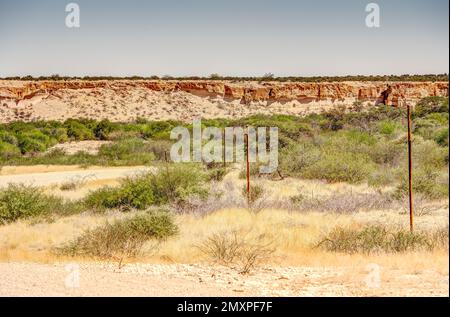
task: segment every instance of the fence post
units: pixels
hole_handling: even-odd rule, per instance
[[[250,191],[250,172],[249,153],[249,149],[248,134],[248,130],[244,135],[245,144],[246,152],[246,169],[247,187],[247,201],[249,207],[250,205],[251,200]]]
[[[414,224],[413,219],[414,215],[413,208],[413,198],[412,177],[412,154],[411,133],[411,112],[410,105],[406,103],[407,110],[408,132],[408,167],[409,195],[410,227],[410,228],[411,233],[414,229]]]
[[[223,167],[226,168],[226,141],[225,132],[225,128],[223,128],[222,131],[222,137],[223,153]]]

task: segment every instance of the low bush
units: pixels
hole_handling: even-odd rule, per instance
[[[279,164],[282,171],[292,176],[300,176],[305,169],[320,160],[321,156],[321,152],[319,148],[310,143],[303,142],[305,143],[293,144],[288,146],[281,151],[280,160]]]
[[[263,195],[264,191],[262,186],[255,184],[251,184],[250,187],[250,192],[248,196],[248,192],[247,185],[245,184],[242,189],[242,194],[245,198],[249,198],[249,203],[251,204],[258,200],[258,199]]]
[[[399,124],[396,122],[392,120],[385,120],[378,123],[378,129],[379,133],[389,136],[392,136],[397,129],[400,129]]]
[[[89,207],[97,210],[101,210],[107,208],[123,208],[126,210],[130,208],[144,209],[154,204],[158,205],[170,203],[181,204],[190,196],[197,195],[204,197],[207,195],[207,191],[203,186],[206,176],[203,171],[193,166],[175,165],[173,166],[162,167],[160,171],[156,173],[151,172],[139,176],[127,178],[116,188],[106,187],[90,193],[85,199],[85,204]]]
[[[142,139],[132,138],[134,139],[126,139],[120,140],[111,144],[102,145],[99,150],[98,156],[103,158],[108,161],[123,161],[130,165],[149,164],[156,158],[147,145]]]
[[[207,175],[208,180],[217,181],[222,181],[228,171],[226,167],[216,167],[208,170]]]
[[[415,107],[413,113],[413,117],[423,117],[429,114],[436,113],[448,113],[449,111],[448,98],[444,97],[427,97],[420,100]]]
[[[413,170],[413,183],[412,181],[413,192],[418,193],[429,199],[440,199],[448,197],[449,186],[448,181],[448,175],[447,179],[442,177],[443,174],[448,173],[448,170],[437,169],[430,167],[424,167]],[[394,192],[395,197],[399,199],[408,195],[409,187],[409,179],[407,173],[402,173],[400,181],[396,187],[395,194]]]
[[[79,141],[86,140],[90,140],[95,139],[95,136],[92,130],[87,127],[82,123],[76,120],[70,119],[65,122],[64,125],[67,130],[67,134],[70,139]]]
[[[13,133],[6,131],[4,131],[0,130],[0,142],[8,143],[13,145],[17,145],[18,143],[18,141],[16,137]]]
[[[161,169],[158,173],[148,175],[151,182],[156,204],[162,204],[169,203],[182,204],[191,196],[197,196],[204,199],[208,194],[208,191],[205,186],[207,175],[200,167],[194,164],[175,164],[173,165],[167,165]]]
[[[20,155],[21,153],[20,149],[16,146],[13,144],[0,141],[0,158],[3,159],[7,160]]]
[[[45,195],[40,189],[35,187],[22,185],[9,185],[7,188],[0,190],[0,222],[5,223],[13,222],[19,219],[23,219],[40,216],[63,215],[68,215],[80,212],[81,208],[79,204],[72,202],[67,202],[60,198]]]
[[[108,120],[107,121],[106,119],[101,121],[96,124],[94,129],[93,132],[96,138],[100,140],[107,140],[110,133],[115,130],[115,125]]]
[[[275,250],[273,246],[273,241],[268,240],[263,234],[252,238],[235,231],[230,232],[223,232],[213,234],[197,246],[200,251],[211,260],[227,266],[234,266],[243,274],[248,274],[259,265],[270,259]]]
[[[52,138],[38,130],[34,129],[32,130],[20,133],[17,138],[18,140],[18,144],[23,154],[32,153],[36,153],[45,151],[49,147],[57,143],[56,139]]]
[[[166,211],[160,210],[146,213],[122,220],[118,220],[90,230],[85,231],[82,235],[73,241],[57,249],[57,253],[73,256],[88,256],[97,257],[103,259],[117,259],[121,261],[123,258],[136,256],[142,250],[143,244],[149,240],[161,241],[176,234],[178,230],[174,222],[172,215]]]
[[[394,253],[412,251],[420,251],[424,250],[429,251],[439,248],[448,247],[448,227],[444,230],[439,230],[435,232],[411,232],[408,230],[392,230],[382,226],[376,225],[371,225],[360,229],[337,227],[325,236],[317,245],[329,251],[353,254],[358,253],[368,254],[385,253]]]
[[[318,179],[325,180],[329,182],[338,182],[359,183],[367,179],[374,169],[374,166],[366,155],[357,155],[359,154],[341,152],[333,153],[327,152],[316,162],[305,168],[301,175],[303,177],[309,179]]]

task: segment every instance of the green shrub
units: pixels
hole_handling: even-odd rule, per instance
[[[44,152],[47,148],[45,144],[35,139],[28,137],[24,136],[20,136],[19,139],[19,146],[22,154],[33,153]]]
[[[14,134],[7,131],[1,131],[0,129],[0,142],[8,143],[13,145],[17,145],[18,143],[18,141]]]
[[[445,128],[441,128],[437,130],[433,137],[433,139],[436,143],[440,145],[440,146],[447,147],[449,146],[449,128],[447,127]]]
[[[64,201],[60,198],[45,195],[39,188],[21,185],[9,185],[8,187],[0,191],[0,222],[7,223],[17,221],[15,220],[39,216],[58,215],[67,215],[76,213],[80,211],[80,207],[78,204]]]
[[[108,145],[104,145],[100,150],[100,155],[105,156],[109,159],[126,161],[128,165],[148,164],[155,160],[161,161],[170,159],[170,148],[173,144],[171,142],[162,140],[151,140],[145,141],[141,139],[133,138],[131,139],[126,139],[120,140],[115,143]]]
[[[21,133],[20,136],[31,138],[40,142],[46,145],[46,146],[50,146],[55,144],[55,140],[51,140],[53,139],[49,136],[45,134],[41,131],[36,129],[33,129],[33,130]]]
[[[99,156],[104,157],[112,161],[124,161],[128,162],[132,165],[134,162],[144,164],[149,163],[155,159],[155,157],[148,147],[146,143],[141,139],[135,139],[126,139],[120,140],[111,144],[102,145],[99,150]]]
[[[54,145],[57,141],[42,132],[38,130],[34,129],[29,131],[23,132],[18,135],[18,144],[23,154],[30,153],[36,153],[45,151],[48,147]]]
[[[367,132],[350,129],[352,130],[345,131],[341,131],[336,135],[341,135],[345,137],[349,143],[349,144],[356,145],[364,145],[373,146],[377,141],[375,137],[369,133]]]
[[[292,176],[296,176],[300,175],[305,169],[320,160],[322,154],[319,147],[315,146],[312,144],[304,142],[304,143],[301,142],[297,144],[292,144],[283,149],[280,154],[279,165],[281,170],[285,173]]]
[[[406,144],[396,141],[390,141],[381,139],[380,141],[368,148],[368,154],[373,162],[379,164],[393,166],[397,166],[402,160],[406,155]]]
[[[207,194],[207,190],[202,186],[207,177],[202,171],[196,168],[180,165],[176,165],[165,168],[161,168],[160,172],[154,173],[150,172],[139,176],[127,178],[116,188],[106,187],[90,193],[85,199],[85,204],[90,208],[101,210],[105,208],[125,208],[125,210],[131,208],[144,209],[153,204],[158,205],[169,203],[182,203],[188,199],[191,195],[198,195],[204,198]]]
[[[55,128],[50,131],[51,138],[52,137],[56,139],[58,143],[63,143],[68,141],[67,129],[63,128]]]
[[[115,128],[113,123],[106,119],[104,119],[96,124],[93,132],[94,132],[95,137],[100,140],[107,140],[109,135]]]
[[[144,129],[143,131],[143,135],[145,138],[164,139],[169,139],[171,131],[175,126],[179,125],[180,124],[169,121],[156,121],[154,122],[150,122],[146,124]]]
[[[104,187],[97,190],[91,192],[85,197],[84,202],[86,206],[95,210],[102,210],[106,208],[116,208],[122,206],[122,198],[119,189],[111,187]]]
[[[108,259],[129,256],[136,256],[141,250],[145,242],[152,239],[157,241],[161,241],[177,233],[178,230],[170,213],[163,211],[154,211],[122,220],[116,220],[116,221],[94,229],[85,231],[80,237],[58,249],[58,253],[74,256],[91,256],[103,259]]]
[[[429,199],[439,199],[448,197],[448,179],[442,179],[441,175],[449,171],[444,171],[430,167],[424,167],[413,170],[413,192],[418,193]],[[406,197],[409,191],[409,180],[407,172],[404,172],[401,176],[400,181],[395,190],[395,195],[397,198]]]
[[[433,141],[428,140],[424,141],[417,138],[413,143],[412,147],[413,163],[415,168],[419,167],[427,166],[435,170],[440,169],[447,165],[446,158],[448,155],[448,148],[444,148],[439,146]]]
[[[128,165],[133,165],[148,164],[155,160],[162,160],[169,159],[171,143],[167,141],[159,140],[153,140],[147,141],[137,138],[127,138],[123,139],[120,139],[114,143],[100,146],[99,156],[105,158],[110,161],[122,161],[127,162]]]
[[[249,174],[252,178],[255,177],[259,177],[260,175],[260,164],[258,163],[250,163]],[[239,173],[239,179],[246,179],[247,175],[247,169],[246,164],[244,164],[241,169]]]
[[[419,118],[414,121],[415,130],[415,134],[422,136],[425,140],[432,140],[442,146],[448,146],[448,114],[433,113],[433,114],[428,115],[424,118]]]
[[[67,130],[67,134],[70,139],[79,141],[86,140],[90,140],[95,139],[94,132],[83,124],[75,120],[71,119],[65,122],[64,125]]]
[[[361,155],[343,152],[331,153],[325,152],[318,161],[304,169],[304,170],[301,174],[302,177],[310,179],[321,179],[330,182],[340,182],[359,183],[366,179],[374,169],[374,165],[370,162],[370,158],[365,155]]]
[[[20,149],[16,146],[13,144],[0,141],[0,158],[3,159],[10,159],[10,158],[19,156],[21,153]]]
[[[147,175],[152,185],[152,186],[156,204],[163,204],[171,202],[179,204],[183,204],[190,196],[197,196],[204,198],[207,196],[208,192],[204,186],[207,179],[207,174],[200,168],[193,164],[174,164],[174,165],[163,167],[159,172],[154,174],[151,173]]]
[[[397,171],[391,168],[390,168],[384,167],[386,168],[379,168],[373,171],[368,178],[368,185],[375,188],[381,188],[387,186],[392,185],[397,183],[396,175]]]
[[[242,188],[242,195],[247,199],[249,199],[249,203],[251,204],[253,203],[262,196],[264,192],[263,188],[259,185],[255,184],[250,184],[250,195],[248,195],[247,183]]]
[[[113,141],[119,141],[125,139],[134,139],[139,138],[141,137],[141,133],[138,131],[130,131],[118,130],[114,130],[108,134],[108,140]]]
[[[145,147],[145,151],[152,153],[156,159],[157,160],[162,161],[167,160],[165,159],[170,160],[170,152],[172,144],[172,142],[163,140],[148,140]]]
[[[448,98],[444,97],[427,97],[420,100],[417,104],[414,109],[413,116],[416,117],[423,117],[429,114],[436,113],[448,113],[449,111]]]
[[[226,167],[216,167],[209,170],[208,171],[207,179],[209,180],[218,181],[222,181],[228,171]]]
[[[378,130],[381,134],[388,135],[392,135],[399,127],[398,123],[392,120],[385,120],[378,123]]]

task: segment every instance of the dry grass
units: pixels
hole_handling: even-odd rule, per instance
[[[272,241],[276,251],[264,264],[284,265],[327,266],[363,266],[370,263],[376,263],[384,267],[404,269],[409,272],[433,269],[448,275],[448,250],[412,252],[401,254],[381,254],[369,255],[357,254],[349,255],[329,252],[312,247],[325,234],[337,226],[354,226],[362,222],[355,222],[365,214],[351,215],[338,215],[318,213],[298,213],[279,210],[263,210],[257,214],[244,209],[225,209],[204,216],[192,215],[178,215],[175,219],[180,229],[179,234],[162,243],[156,253],[146,254],[137,259],[141,261],[157,263],[163,262],[178,263],[197,263],[205,261],[204,253],[199,250],[198,246],[217,232],[233,231],[242,233],[251,241],[260,236],[264,236],[267,241]],[[56,246],[72,240],[89,228],[94,228],[103,224],[105,220],[120,219],[129,215],[113,212],[103,215],[79,215],[58,219],[53,223],[45,223],[32,225],[28,222],[22,221],[0,227],[2,242],[0,246],[0,260],[15,261],[28,260],[48,263],[60,258],[55,258],[51,251]],[[396,213],[396,218],[404,217]]]
[[[448,250],[441,250],[408,252],[400,255],[396,254],[353,254],[349,255],[330,252],[312,247],[325,235],[337,226],[351,227],[372,224],[391,225],[396,228],[408,228],[408,218],[400,205],[389,208],[374,209],[369,212],[359,203],[365,199],[358,199],[358,208],[352,213],[339,212],[299,211],[272,207],[266,202],[258,212],[248,210],[241,190],[246,180],[238,180],[238,171],[233,171],[225,176],[224,180],[213,185],[217,190],[210,201],[202,203],[195,213],[183,213],[176,216],[175,221],[179,228],[179,234],[160,244],[158,251],[141,255],[137,260],[146,262],[195,263],[210,261],[198,247],[215,234],[223,232],[236,232],[245,237],[247,241],[254,242],[261,236],[272,243],[276,251],[261,264],[318,266],[364,266],[370,262],[395,269],[400,268],[410,272],[431,269],[448,275]],[[54,247],[72,240],[88,229],[94,228],[106,222],[130,216],[112,211],[102,215],[84,214],[56,219],[51,223],[31,224],[27,221],[20,221],[0,227],[0,260],[23,260],[51,262],[57,259],[51,252]],[[345,197],[347,191],[359,197],[373,193],[367,186],[361,185],[353,186],[345,184],[325,184],[321,182],[287,179],[280,181],[259,180],[255,182],[265,189],[264,199],[289,202],[291,196],[309,193],[310,197]],[[430,211],[416,216],[416,227],[422,230],[434,230],[448,226],[448,201],[443,201],[426,208]],[[144,245],[144,251],[153,247]],[[91,186],[89,182],[84,186]]]
[[[267,262],[275,251],[275,246],[272,240],[268,241],[264,234],[259,236],[249,238],[248,235],[241,232],[235,231],[230,232],[224,231],[225,232],[214,233],[203,241],[198,247],[199,250],[211,260],[220,264],[231,266],[237,266],[238,271],[242,274],[247,274],[261,264]]]

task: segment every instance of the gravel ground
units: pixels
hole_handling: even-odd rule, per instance
[[[449,277],[434,271],[425,271],[414,274],[405,274],[398,270],[382,271],[378,282],[369,275],[366,268],[271,267],[261,268],[248,275],[243,275],[231,268],[219,266],[198,264],[128,264],[119,269],[116,264],[90,262],[77,264],[0,263],[0,296],[449,296]]]

